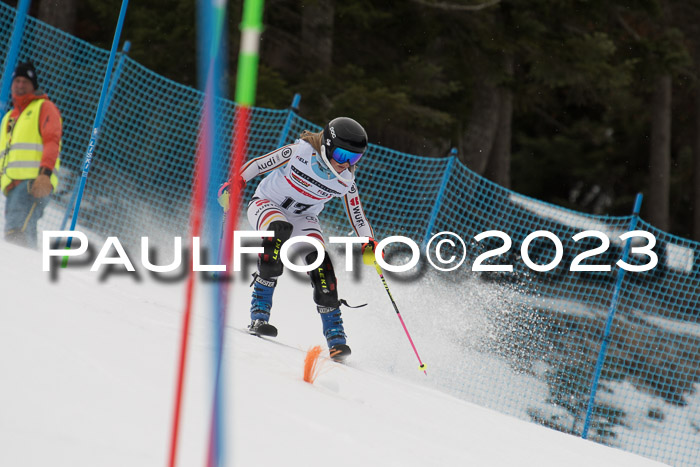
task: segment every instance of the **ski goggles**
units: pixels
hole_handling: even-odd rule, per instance
[[[332,157],[338,164],[348,163],[351,165],[355,165],[360,159],[364,154],[350,151],[342,148],[337,147],[332,150]]]

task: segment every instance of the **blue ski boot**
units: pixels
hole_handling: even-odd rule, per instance
[[[273,337],[277,337],[277,329],[268,323],[270,316],[270,312],[272,305],[272,298],[277,281],[276,279],[265,279],[254,273],[253,290],[251,304],[251,323],[248,327],[248,332],[252,335]]]
[[[329,349],[331,358],[336,361],[344,361],[351,353],[350,347],[346,343],[346,335],[344,331],[343,323],[340,309],[328,307],[318,306],[318,310],[321,316],[323,326],[323,330]]]

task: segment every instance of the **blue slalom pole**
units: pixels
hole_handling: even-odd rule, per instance
[[[218,233],[221,224],[222,212],[218,205],[212,202],[216,197],[218,181],[223,165],[223,155],[219,141],[221,134],[220,122],[216,118],[218,108],[221,104],[220,96],[223,94],[224,82],[218,77],[222,77],[224,43],[226,23],[226,2],[221,0],[198,0],[198,76],[200,84],[204,89],[204,100],[201,130],[201,166],[205,172],[200,180],[206,192],[204,205],[206,216],[205,222],[212,251],[213,257],[220,257]],[[212,381],[213,385],[212,406],[206,465],[210,467],[219,467],[225,465],[226,445],[224,441],[226,392],[224,386],[225,372],[222,364],[227,296],[227,283],[223,281],[218,283],[213,289],[212,305],[214,315],[212,322],[212,337],[214,345],[212,357]]]
[[[603,339],[594,371],[593,379],[591,387],[591,392],[589,400],[581,438],[587,439],[590,426],[590,420],[595,403],[596,393],[610,338],[610,332],[614,316],[616,312],[625,271],[623,268],[619,268],[615,286],[609,309],[609,313],[604,331]],[[629,231],[635,230],[639,217],[642,199],[642,194],[638,193],[636,197],[632,218],[629,227]],[[625,242],[623,251],[622,260],[627,262],[631,245],[631,238]]]
[[[115,59],[118,44],[121,33],[128,4],[128,0],[122,0],[122,4],[106,70],[92,132],[90,141],[88,145],[83,163],[83,168],[74,211],[71,222],[70,231],[74,231],[76,225],[83,194],[92,160],[95,147],[98,139],[103,117],[103,108],[106,100],[108,87]],[[66,267],[68,259],[68,255],[63,257],[62,267]],[[70,248],[72,237],[68,237],[66,248]]]
[[[12,71],[14,70],[19,53],[21,41],[25,27],[27,14],[31,1],[29,0],[20,0],[15,18],[15,22],[9,51],[5,61],[5,66],[0,85],[0,116],[4,114],[8,106],[12,77]]]
[[[120,56],[119,61],[114,71],[114,75],[110,81],[110,86],[102,113],[105,113],[108,109],[110,103],[115,91],[122,69],[126,56],[130,50],[131,45],[129,41],[125,41]],[[74,188],[69,202],[66,207],[66,210],[59,230],[64,230],[69,217],[70,217],[78,194],[79,184],[76,184]],[[57,238],[56,242],[57,244],[61,241]]]

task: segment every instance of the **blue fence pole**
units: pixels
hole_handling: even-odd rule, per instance
[[[623,280],[625,273],[625,269],[619,268],[605,328],[600,350],[594,371],[590,397],[588,404],[581,438],[587,439],[590,426],[590,421],[595,403],[596,393],[610,338],[610,332],[614,316],[616,312]],[[638,193],[635,201],[632,218],[630,222],[629,231],[634,231],[638,222],[642,199],[642,194]],[[631,243],[631,238],[625,242],[622,259],[625,263],[628,259]]]
[[[117,47],[121,33],[128,4],[128,0],[123,0],[107,66],[92,132],[90,141],[86,152],[75,206],[71,222],[70,231],[74,231],[78,216],[83,193],[93,156],[95,146],[98,139],[104,113],[103,110],[107,94],[108,87],[115,59]],[[63,257],[62,268],[67,265],[68,256]],[[70,248],[72,237],[68,237],[66,248]]]
[[[109,107],[110,103],[115,91],[121,72],[126,56],[130,50],[130,42],[126,41],[123,46],[119,61],[115,69],[114,74],[111,80],[109,90],[102,113],[105,113]],[[59,230],[64,230],[66,224],[73,210],[77,196],[79,187],[79,184],[76,184],[73,190],[69,203],[67,204],[63,219]],[[57,245],[61,240],[57,239]],[[57,248],[55,245],[53,249]]]
[[[28,10],[31,2],[30,0],[20,0],[15,18],[14,28],[8,54],[6,57],[4,70],[0,86],[0,116],[4,115],[8,106],[12,77],[12,71],[14,70],[20,49],[21,39],[22,39]]]
[[[131,44],[130,45],[130,41],[125,41],[116,68],[115,68],[113,77],[110,80],[110,85],[108,93],[105,102],[103,113],[106,113],[117,86],[118,82],[123,66],[126,56],[129,53]]]
[[[294,117],[299,109],[299,105],[302,94],[296,93],[293,98],[292,103],[288,111],[287,117],[279,138],[278,142],[277,147],[281,147],[286,143],[287,139],[287,135],[291,127],[292,122]]]
[[[453,171],[456,162],[457,156],[456,157],[457,152],[456,148],[452,148],[450,152],[449,160],[444,172],[438,194],[432,210],[431,212],[423,241],[423,247],[425,248],[432,235],[432,232],[437,219],[438,214],[441,208],[442,202],[447,185]]]

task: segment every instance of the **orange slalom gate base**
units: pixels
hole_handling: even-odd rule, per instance
[[[321,355],[322,350],[320,346],[315,346],[307,351],[304,364],[304,373],[303,377],[304,381],[313,384],[316,378],[319,376],[321,368],[323,365],[323,360],[319,361],[320,353]]]

